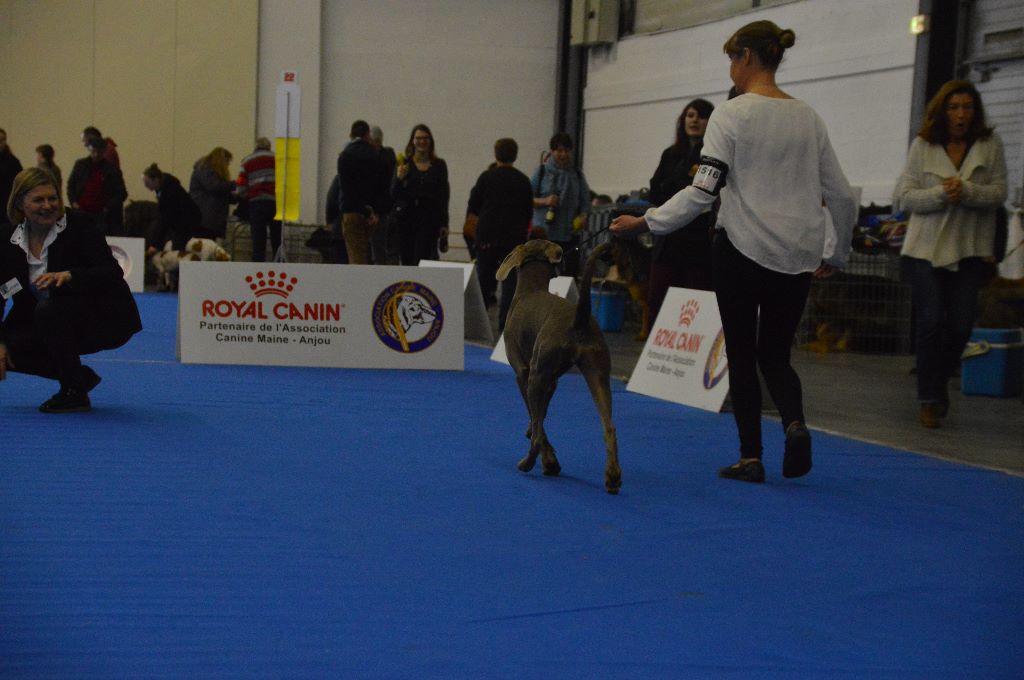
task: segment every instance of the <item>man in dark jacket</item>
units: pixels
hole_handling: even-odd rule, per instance
[[[349,143],[342,152],[338,161],[338,173],[340,181],[342,222],[342,231],[350,264],[370,264],[370,240],[373,229],[379,221],[379,215],[386,212],[388,199],[387,190],[388,182],[387,171],[378,151],[371,143],[369,125],[364,121],[358,120],[352,124]]]
[[[68,180],[67,196],[72,207],[92,215],[97,225],[108,235],[123,235],[123,204],[127,197],[127,192],[121,171],[103,157],[107,144],[102,138],[90,137],[87,141],[89,156],[76,161]]]

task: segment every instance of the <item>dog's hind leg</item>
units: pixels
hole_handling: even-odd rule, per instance
[[[579,367],[584,376],[601,420],[607,455],[605,473],[605,485],[608,493],[617,494],[621,485],[621,471],[618,459],[617,434],[612,419],[612,402],[610,380],[610,367],[607,357],[596,357],[592,355],[585,355],[580,358]]]
[[[538,379],[545,374],[532,369],[527,391],[528,402],[530,414],[530,448],[528,454],[519,464],[519,469],[525,471],[531,470],[539,454],[542,461],[543,473],[548,476],[555,476],[559,474],[561,469],[554,450],[548,439],[543,425],[549,404],[557,385],[557,375],[553,376],[548,379]]]

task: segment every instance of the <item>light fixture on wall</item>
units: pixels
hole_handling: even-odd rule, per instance
[[[913,35],[919,35],[927,31],[929,27],[929,16],[924,14],[920,14],[911,18],[909,26],[910,33]]]

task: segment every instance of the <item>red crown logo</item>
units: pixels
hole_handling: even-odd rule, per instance
[[[276,272],[272,270],[265,274],[260,271],[253,275],[246,276],[245,280],[257,298],[266,295],[276,295],[284,298],[288,297],[299,280],[295,277],[290,277],[284,272]]]
[[[679,326],[690,326],[699,311],[699,303],[693,299],[689,299],[681,309],[679,320]]]

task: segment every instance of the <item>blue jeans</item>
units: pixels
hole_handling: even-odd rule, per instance
[[[978,294],[987,277],[987,267],[981,257],[960,259],[958,271],[936,268],[927,260],[904,257],[904,268],[909,275],[912,288],[915,327],[914,331],[918,398],[922,403],[935,403],[945,399],[947,382],[959,365],[960,358],[971,332],[976,315]]]

